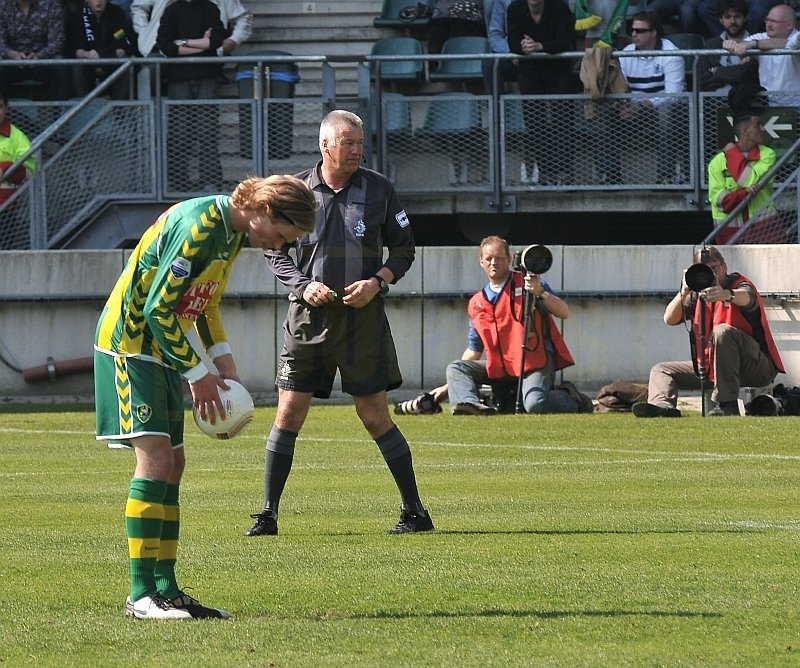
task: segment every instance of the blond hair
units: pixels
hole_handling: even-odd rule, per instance
[[[491,235],[486,237],[480,242],[479,251],[480,258],[482,256],[483,250],[486,246],[493,245],[500,245],[504,250],[507,257],[511,258],[511,250],[508,241],[496,235]]]
[[[291,175],[272,175],[268,177],[251,177],[238,184],[231,196],[231,203],[238,208],[256,212],[260,215],[266,215],[272,218],[277,218],[277,222],[286,222],[305,232],[312,232],[316,226],[318,206],[312,192],[305,182]]]

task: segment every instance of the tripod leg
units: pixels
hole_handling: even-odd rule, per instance
[[[525,413],[524,408],[522,395],[523,377],[524,373],[528,339],[530,334],[529,324],[532,304],[531,293],[525,290],[523,301],[524,334],[521,349],[521,356],[517,387],[515,410],[516,414]]]

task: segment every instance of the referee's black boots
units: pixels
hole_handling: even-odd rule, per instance
[[[399,521],[396,526],[386,532],[392,534],[398,534],[424,532],[431,531],[435,528],[428,512],[419,502],[410,507],[406,506],[401,507],[401,513]]]
[[[277,519],[272,510],[268,509],[260,513],[252,514],[251,517],[256,520],[254,524],[251,528],[244,532],[245,536],[278,535],[278,530]]]

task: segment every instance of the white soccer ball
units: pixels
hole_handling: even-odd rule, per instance
[[[194,420],[200,430],[211,438],[225,440],[231,439],[248,427],[254,416],[254,402],[248,391],[238,382],[231,380],[225,380],[231,389],[225,390],[219,387],[219,394],[225,409],[225,415],[217,415],[215,425],[203,419],[195,407],[193,410]]]

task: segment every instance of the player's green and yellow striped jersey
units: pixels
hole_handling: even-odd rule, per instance
[[[142,236],[107,301],[97,325],[95,343],[96,350],[114,355],[150,358],[177,370],[191,381],[205,374],[205,368],[184,334],[195,325],[206,348],[226,341],[219,306],[233,263],[242,247],[246,234],[232,230],[227,196],[206,196],[182,202],[165,211]]]

